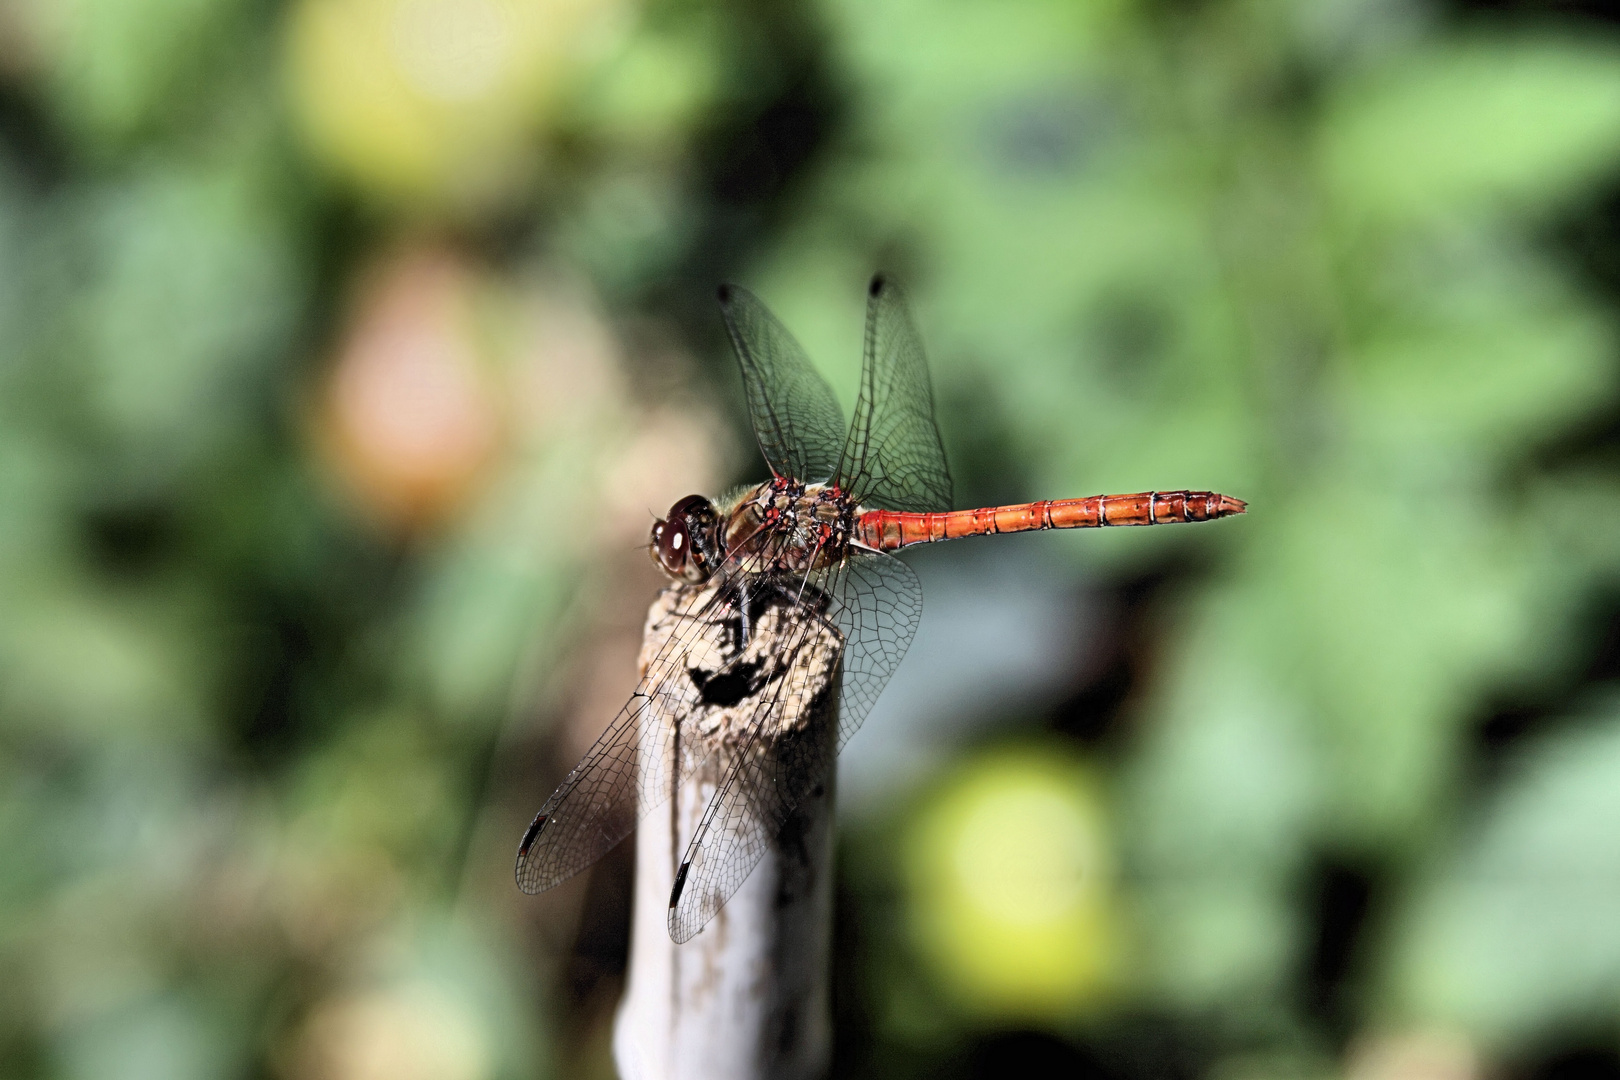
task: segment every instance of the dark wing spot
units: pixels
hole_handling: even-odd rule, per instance
[[[691,864],[689,860],[682,863],[678,870],[674,883],[669,903],[670,910],[675,908],[682,893]]]
[[[548,817],[544,814],[539,814],[527,829],[520,844],[519,858],[526,856],[534,840],[545,825]]]

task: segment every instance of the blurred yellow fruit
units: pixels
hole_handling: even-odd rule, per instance
[[[914,942],[955,998],[971,1010],[998,1017],[1036,1021],[1069,1017],[1105,992],[1113,977],[1117,947],[1112,855],[1100,790],[1091,772],[1062,745],[1023,747],[992,752],[967,763],[928,801],[909,828],[905,842],[909,916]]]
[[[538,152],[533,143],[575,75],[591,60],[624,8],[619,0],[300,0],[291,16],[288,63],[295,111],[315,155],[363,190],[384,200],[453,209],[479,206],[508,192],[529,173]]]

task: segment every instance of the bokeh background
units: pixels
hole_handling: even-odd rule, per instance
[[[629,691],[642,616],[660,582],[642,550],[654,510],[761,475],[712,295],[723,278],[753,286],[797,333],[849,405],[857,369],[864,282],[880,266],[908,283],[926,339],[960,506],[1155,488],[1211,488],[1250,500],[1250,516],[1208,527],[1014,536],[918,553],[929,605],[914,649],[842,763],[836,966],[837,1076],[1443,1080],[1620,1075],[1620,27],[1603,4],[1395,0],[0,0],[0,1074],[78,1080],[484,1080],[611,1077],[608,1037],[627,952],[629,847],[552,894],[523,898],[509,876],[522,827]]]

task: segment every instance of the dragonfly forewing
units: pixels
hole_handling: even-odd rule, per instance
[[[722,314],[740,364],[751,422],[764,458],[774,474],[809,482],[828,479],[836,468],[844,435],[843,414],[829,385],[811,363],[801,346],[755,295],[740,286],[726,285],[719,292]]]
[[[858,727],[908,648],[921,614],[921,589],[914,573],[900,560],[880,553],[858,554],[793,586],[778,586],[785,601],[770,631],[777,652],[789,660],[780,683],[762,691],[751,714],[734,730],[726,750],[710,759],[708,768],[720,779],[676,872],[668,920],[671,937],[681,943],[700,931],[748,877],[772,843],[782,843],[794,810],[822,789],[835,765],[837,752]]]
[[[775,660],[771,679],[760,683],[752,698],[726,713],[686,719],[680,724],[685,738],[709,741],[711,751],[702,770],[694,774],[700,791],[712,790],[676,874],[669,908],[669,931],[675,942],[684,942],[701,930],[755,868],[793,809],[827,774],[836,751],[838,665],[846,645],[835,623],[825,617],[826,594],[779,588],[762,615],[758,636]]]
[[[870,283],[859,396],[836,473],[836,482],[854,503],[904,511],[936,511],[951,508],[952,484],[935,416],[932,387],[925,352],[902,289],[879,274]]]
[[[702,760],[705,744],[692,743],[672,754],[675,729],[666,718],[706,708],[739,680],[746,681],[754,655],[739,647],[743,608],[750,594],[746,585],[756,567],[751,559],[702,585],[675,585],[664,591],[649,612],[639,661],[640,679],[630,698],[587,754],[540,809],[520,844],[515,871],[518,886],[528,894],[545,891],[589,866],[629,834],[640,817],[658,805]]]

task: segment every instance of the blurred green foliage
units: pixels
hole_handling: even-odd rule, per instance
[[[738,393],[707,297],[723,275],[757,286],[848,398],[856,377],[859,284],[878,265],[908,280],[929,343],[962,505],[1159,488],[1212,488],[1248,499],[1250,515],[1217,528],[1044,537],[1106,605],[1125,604],[1137,653],[1124,694],[1085,716],[1008,717],[1053,730],[1014,749],[963,747],[951,770],[850,830],[839,957],[841,1075],[974,1075],[976,1052],[1007,1065],[1023,1027],[1106,1075],[1396,1075],[1407,1036],[1462,1046],[1456,1068],[1509,1071],[1582,1040],[1620,1051],[1620,768],[1612,632],[1620,571],[1613,195],[1620,168],[1620,31],[1607,24],[1369,0],[696,3],[510,5],[500,0],[0,0],[0,969],[0,1073],[68,1077],[506,1077],[601,1072],[615,976],[580,977],[609,889],[530,907],[509,886],[509,848],[578,740],[568,702],[593,699],[585,660],[653,506],[760,471],[725,449]],[[999,821],[1024,822],[996,877],[1017,898],[1020,872],[1081,905],[1044,921],[976,893],[962,852]]]

